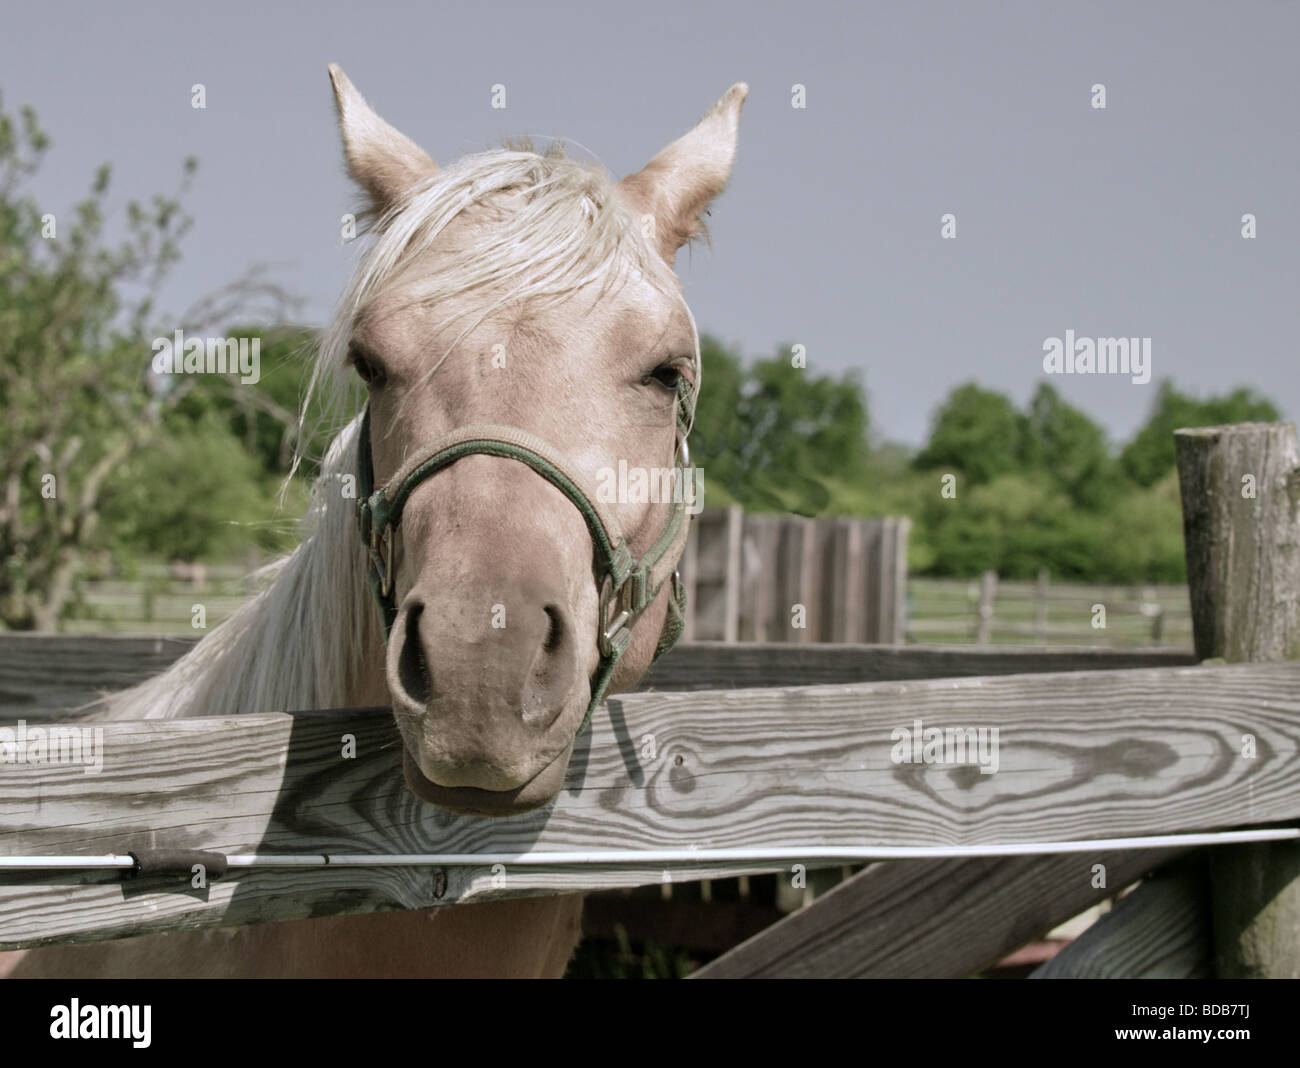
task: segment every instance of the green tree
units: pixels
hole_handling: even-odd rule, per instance
[[[1186,582],[1186,573],[1181,502],[1176,471],[1171,470],[1151,486],[1129,488],[1106,515],[1105,538],[1098,546],[1088,578],[1120,582],[1154,582],[1177,583]]]
[[[206,332],[213,322],[199,315],[158,328],[154,308],[156,290],[179,255],[179,241],[190,223],[179,204],[196,164],[185,160],[178,193],[126,205],[126,236],[114,245],[105,238],[105,204],[111,175],[107,164],[96,173],[87,196],[65,216],[54,218],[22,187],[38,170],[50,142],[29,107],[16,120],[0,106],[0,406],[7,415],[0,427],[0,456],[5,457],[0,511],[0,624],[17,629],[52,629],[72,596],[74,581],[87,556],[118,542],[103,524],[105,500],[141,489],[122,485],[122,480],[145,477],[149,455],[164,449],[172,414],[203,376],[190,376],[166,390],[148,376],[153,353],[149,337],[170,336],[178,325],[188,333]],[[223,440],[210,429],[185,443],[201,451],[184,451],[144,500],[153,509],[214,469],[241,469],[241,460],[202,450],[221,449]],[[228,518],[237,518],[241,490],[208,482],[207,506]],[[231,294],[258,288],[236,283]]]
[[[1148,421],[1121,452],[1120,464],[1126,476],[1140,486],[1151,486],[1175,468],[1174,429],[1259,421],[1272,423],[1282,417],[1273,403],[1248,388],[1238,388],[1230,393],[1201,400],[1177,391],[1170,380],[1160,382]]]
[[[260,377],[256,383],[244,384],[234,377],[206,376],[175,406],[174,421],[177,426],[195,423],[214,413],[224,419],[235,439],[259,461],[264,472],[283,476],[289,472],[296,440],[300,408],[311,372],[310,356],[319,340],[318,330],[288,325],[269,328],[244,325],[228,329],[225,336],[260,340]],[[315,458],[321,455],[329,442],[320,437],[304,444],[302,472],[310,478],[316,471]],[[305,423],[309,429],[318,424],[319,408],[308,412]]]
[[[736,499],[736,494],[742,491],[744,475],[740,459],[744,428],[740,413],[742,387],[745,379],[744,366],[739,356],[708,335],[702,335],[700,340],[702,372],[690,442],[693,461],[703,470],[706,502],[711,506],[728,503]]]
[[[935,572],[966,576],[991,568],[1006,578],[1031,578],[1041,566],[1050,566],[1055,573],[1071,574],[1069,539],[1069,503],[1064,494],[1041,479],[1010,473],[962,490],[956,499],[941,498],[935,491],[921,518],[935,557]]]
[[[936,413],[928,442],[914,462],[919,470],[943,469],[963,473],[971,485],[987,483],[999,475],[1023,469],[1025,445],[1028,431],[1026,419],[1005,395],[984,389],[971,381],[955,388]]]
[[[792,366],[787,354],[759,360],[745,369],[739,358],[712,339],[702,338],[703,381],[692,446],[696,462],[704,469],[707,500],[718,504],[716,489],[748,508],[821,514],[830,507],[836,481],[859,482],[866,479],[868,417],[862,385],[852,373],[837,379]]]
[[[1127,487],[1104,512],[1073,509],[1064,491],[1040,475],[1007,474],[961,493],[955,500],[930,496],[912,533],[924,546],[929,573],[969,577],[991,568],[1007,579],[1032,579],[1042,566],[1063,581],[1176,582],[1185,580],[1181,517],[1176,478],[1173,474],[1150,488]]]
[[[244,447],[229,421],[212,411],[194,421],[182,420],[165,435],[165,447],[135,451],[123,464],[105,489],[102,511],[108,547],[123,559],[141,554],[173,560],[229,559],[245,554],[253,548],[285,550],[295,538],[296,516],[306,502],[302,490],[296,488],[291,499],[297,511],[277,510],[279,479],[261,465],[258,455]]]
[[[1027,421],[1024,458],[1029,469],[1039,471],[1067,494],[1075,506],[1089,510],[1096,510],[1113,503],[1122,491],[1122,482],[1116,461],[1110,454],[1105,432],[1081,411],[1066,403],[1051,385],[1042,383],[1031,400]]]

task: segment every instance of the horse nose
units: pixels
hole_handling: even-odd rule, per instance
[[[491,765],[509,777],[508,766],[536,751],[536,742],[572,703],[575,684],[579,682],[580,658],[570,614],[557,589],[550,589],[544,580],[521,583],[512,593],[495,597],[413,590],[405,600],[394,627],[389,653],[389,691],[402,714],[419,723],[422,743],[415,748],[426,754],[436,779],[444,785],[450,766]],[[506,789],[477,782],[464,784],[492,789]],[[477,779],[494,777],[484,772]]]

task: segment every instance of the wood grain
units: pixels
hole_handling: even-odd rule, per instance
[[[698,970],[691,978],[962,978],[980,972],[1174,856],[1176,851],[1130,851],[1060,856],[892,862],[873,865],[798,911]],[[1094,865],[1105,865],[1108,889],[1095,886]]]
[[[1213,947],[1205,851],[1200,849],[1182,861],[1168,866],[1133,890],[1068,946],[1032,973],[1030,978],[1158,978],[1175,979],[1208,978],[1213,975]]]
[[[88,776],[74,766],[0,764],[0,849],[7,854],[127,852],[134,847],[204,848],[223,852],[411,853],[778,846],[785,862],[672,866],[671,878],[696,879],[788,868],[808,846],[979,844],[1098,838],[1219,828],[1300,818],[1294,764],[1300,752],[1300,663],[1014,676],[759,690],[637,694],[613,699],[579,742],[565,788],[553,807],[505,820],[454,817],[416,801],[400,780],[398,737],[388,714],[348,712],[106,724],[103,773]],[[428,872],[350,869],[307,874],[261,873],[216,882],[204,899],[141,885],[79,886],[10,877],[0,891],[0,944],[11,946],[93,932],[100,936],[183,925],[228,924],[428,905]],[[515,866],[497,887],[486,870],[453,871],[442,904],[483,896],[642,885],[662,881],[663,869],[543,871]],[[999,729],[999,770],[992,775],[967,764],[893,764],[891,732],[921,719],[926,725]],[[1255,760],[1238,756],[1243,731],[1259,739]],[[355,734],[358,758],[340,758],[342,735]]]

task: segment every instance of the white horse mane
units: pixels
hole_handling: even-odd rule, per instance
[[[334,418],[352,408],[356,379],[347,372],[345,360],[354,323],[407,265],[430,249],[451,222],[463,212],[503,193],[521,194],[524,202],[495,228],[489,241],[446,251],[428,264],[417,291],[420,304],[445,304],[462,294],[481,291],[495,296],[430,365],[430,374],[467,334],[497,310],[507,305],[555,302],[596,281],[612,288],[637,271],[654,285],[672,274],[653,268],[657,258],[648,235],[613,194],[613,184],[602,166],[566,156],[557,142],[541,155],[523,142],[461,158],[415,188],[372,226],[376,239],[340,301],[321,344],[307,395],[319,390],[323,409]]]
[[[652,283],[672,273],[652,269],[654,254],[647,235],[612,194],[613,186],[602,167],[567,157],[554,146],[544,154],[509,146],[462,158],[417,187],[373,226],[374,240],[338,306],[318,350],[299,422],[299,451],[309,436],[301,433],[311,397],[318,392],[329,429],[344,423],[327,450],[304,523],[304,539],[294,551],[258,572],[271,584],[239,609],[167,671],[131,689],[107,697],[89,708],[100,719],[178,718],[340,707],[356,691],[358,666],[384,654],[379,619],[366,581],[366,558],[355,528],[355,500],[343,496],[341,479],[355,471],[358,418],[340,415],[356,409],[356,384],[344,365],[354,321],[415,256],[423,254],[462,211],[504,191],[522,194],[524,204],[506,218],[488,242],[438,257],[421,281],[420,301],[443,301],[466,292],[484,290],[497,296],[459,335],[449,350],[494,310],[508,303],[557,300],[595,281],[611,285],[635,270]]]
[[[359,419],[349,424],[330,446],[304,520],[305,538],[293,552],[261,569],[258,577],[271,579],[270,585],[242,606],[165,672],[133,688],[111,696],[95,707],[96,719],[179,718],[194,715],[228,716],[246,713],[339,707],[356,687],[356,668],[369,656],[382,656],[383,645],[378,616],[366,581],[366,559],[356,532],[354,502],[341,493],[341,476],[354,470]]]

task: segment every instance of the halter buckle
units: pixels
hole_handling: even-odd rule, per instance
[[[637,583],[635,575],[630,575],[615,592],[612,576],[606,573],[601,585],[599,608],[600,629],[598,633],[598,648],[603,658],[613,655],[613,642],[621,631],[632,626],[646,608],[646,604],[637,609],[631,606],[631,595]]]

